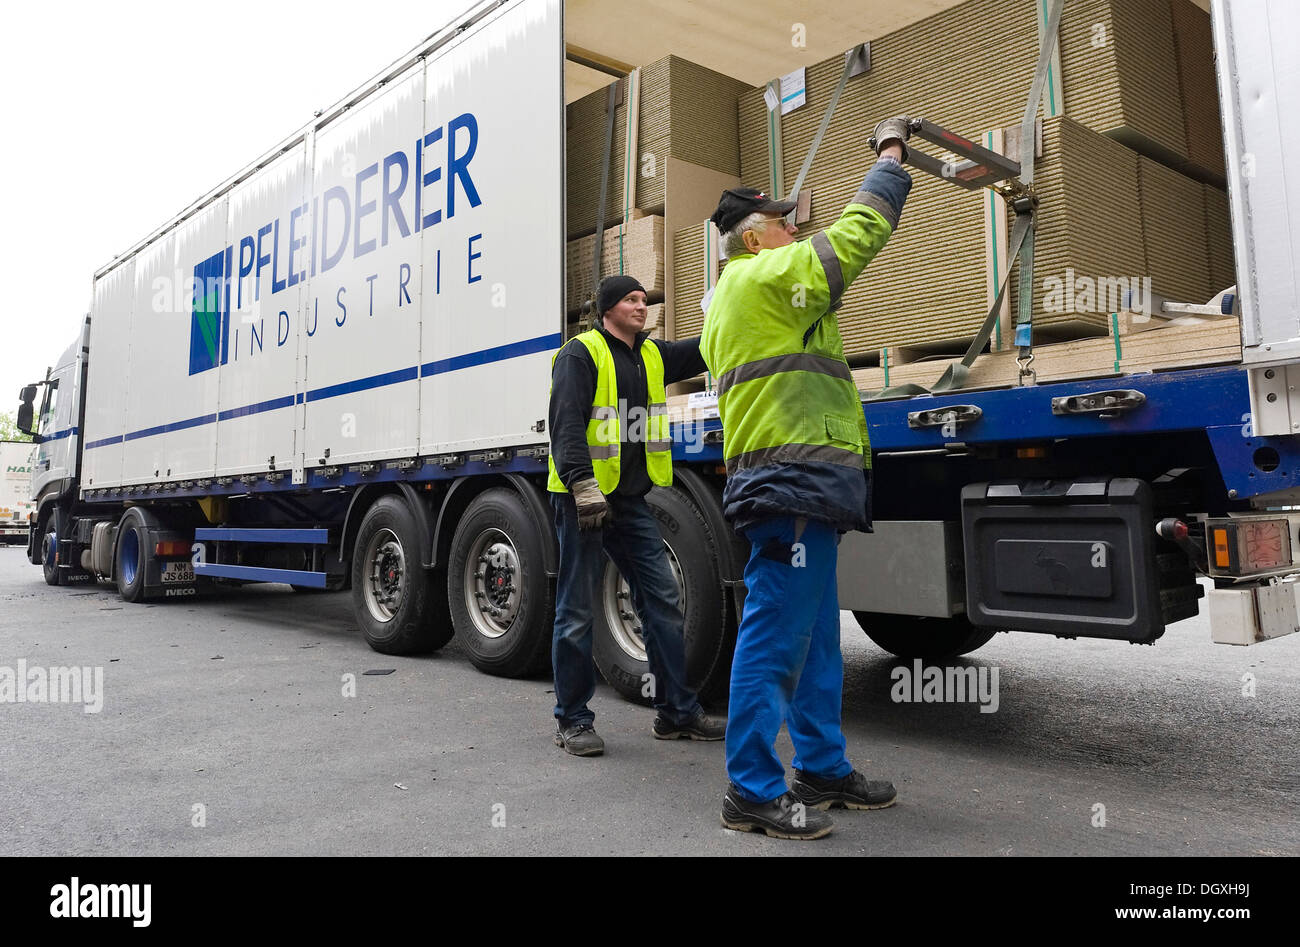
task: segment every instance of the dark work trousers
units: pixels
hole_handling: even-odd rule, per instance
[[[628,583],[642,627],[652,681],[654,707],[676,724],[683,724],[701,708],[695,693],[686,686],[683,622],[676,579],[672,573],[659,529],[644,497],[607,496],[611,514],[601,529],[578,530],[576,502],[570,493],[550,492],[560,550],[560,561],[552,653],[556,701],[554,712],[561,728],[595,720],[588,704],[596,688],[592,648],[593,609],[598,601],[607,553]]]

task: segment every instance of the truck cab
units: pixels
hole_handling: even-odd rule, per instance
[[[23,389],[18,413],[19,429],[31,435],[36,446],[32,461],[30,496],[34,507],[28,546],[29,557],[34,564],[42,563],[42,546],[46,544],[46,534],[52,532],[57,518],[53,513],[62,505],[67,508],[76,499],[80,456],[79,445],[89,325],[89,317],[84,320],[80,337],[66,349],[53,367],[49,368],[44,379]]]

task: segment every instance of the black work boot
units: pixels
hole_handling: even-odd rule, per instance
[[[721,821],[725,828],[739,831],[760,832],[775,838],[798,840],[818,839],[829,834],[833,825],[830,817],[801,803],[788,792],[766,803],[753,803],[741,796],[734,785],[730,785],[723,799]]]
[[[791,795],[809,807],[822,810],[833,808],[842,808],[862,810],[886,808],[894,804],[896,800],[896,790],[890,782],[879,780],[867,780],[865,776],[855,769],[850,774],[838,779],[824,779],[797,769],[790,790]]]
[[[604,748],[604,741],[595,731],[593,725],[584,722],[568,726],[557,725],[557,730],[554,737],[555,744],[571,754],[577,756],[595,756],[603,754]]]
[[[675,724],[662,712],[657,714],[652,727],[654,738],[663,740],[688,739],[700,741],[718,741],[724,738],[726,730],[726,720],[710,717],[700,708],[690,719],[681,724]]]

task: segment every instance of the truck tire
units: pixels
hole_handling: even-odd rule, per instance
[[[57,568],[56,555],[57,536],[61,529],[62,515],[56,507],[45,520],[44,530],[40,547],[41,564],[44,578],[47,585],[58,586],[62,584],[62,572]]]
[[[729,683],[731,649],[726,647],[729,639],[734,649],[734,631],[728,635],[723,593],[714,541],[701,514],[687,494],[674,488],[653,488],[646,499],[661,531],[670,567],[678,579],[684,620],[687,684],[696,690],[702,703],[713,703],[726,694]],[[648,705],[653,703],[648,682],[649,667],[639,620],[628,585],[608,558],[593,612],[593,656],[602,675],[612,687],[628,700]]]
[[[871,640],[884,650],[900,658],[938,661],[953,658],[973,652],[988,642],[996,633],[996,629],[976,627],[964,616],[954,616],[950,618],[927,617],[853,611],[855,618]]]
[[[114,567],[114,576],[120,596],[124,602],[137,603],[145,600],[146,557],[145,553],[148,546],[148,530],[139,517],[128,512],[120,523],[116,544]]]
[[[549,668],[554,609],[554,585],[546,573],[541,531],[550,525],[538,523],[518,494],[511,488],[490,488],[473,499],[459,521],[452,541],[447,574],[447,595],[458,640],[477,669],[496,676],[519,677],[541,673]]]
[[[453,635],[437,571],[421,567],[421,537],[416,518],[404,499],[395,495],[386,495],[379,498],[367,511],[359,529],[353,550],[352,573],[352,596],[355,618],[368,645],[376,652],[389,655],[408,655],[432,652],[445,645]]]

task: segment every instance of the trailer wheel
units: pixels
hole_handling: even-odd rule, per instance
[[[669,565],[678,581],[684,624],[687,685],[696,690],[702,702],[712,702],[725,695],[729,680],[730,651],[725,647],[729,637],[720,578],[714,543],[703,517],[687,494],[672,488],[653,488],[646,499],[659,525]],[[650,671],[640,622],[629,585],[608,558],[593,617],[593,657],[605,680],[626,699],[647,705],[653,702],[648,685]]]
[[[549,667],[555,589],[545,570],[541,529],[518,494],[510,488],[493,488],[484,491],[471,502],[458,523],[452,543],[448,571],[448,598],[458,640],[477,669],[496,676],[519,677],[542,672]]]
[[[871,640],[885,651],[903,659],[943,660],[971,653],[986,644],[996,633],[996,629],[976,627],[964,616],[942,618],[853,611],[855,618]]]
[[[57,566],[56,558],[57,550],[57,536],[61,529],[62,515],[56,507],[46,519],[40,548],[40,552],[43,575],[46,583],[51,586],[57,586],[62,584],[62,575]]]
[[[437,572],[421,567],[419,530],[415,516],[402,498],[386,494],[367,511],[357,534],[352,565],[352,597],[355,617],[369,646],[378,653],[393,655],[426,653],[440,648],[450,640],[452,632]]]
[[[115,555],[114,574],[120,597],[129,604],[144,601],[145,593],[146,559],[145,554],[148,544],[148,537],[146,528],[137,515],[128,514],[120,524]]]

